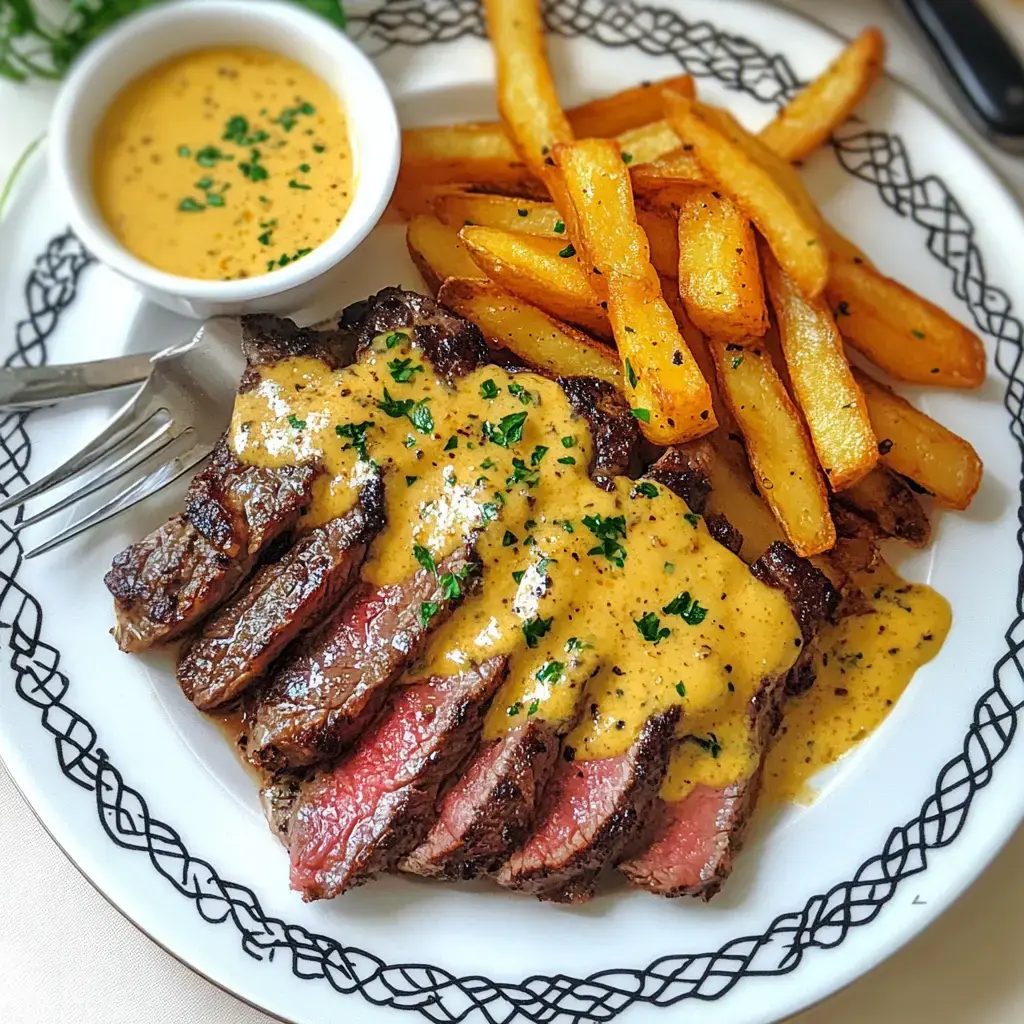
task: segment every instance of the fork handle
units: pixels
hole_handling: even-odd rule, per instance
[[[54,403],[69,398],[92,394],[137,383],[146,379],[150,371],[152,354],[148,353],[72,364],[34,367],[0,368],[0,409],[26,409]]]

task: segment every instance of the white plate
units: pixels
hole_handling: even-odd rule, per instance
[[[989,384],[976,394],[917,393],[914,400],[975,444],[987,465],[983,487],[969,513],[937,516],[935,544],[902,567],[951,598],[955,615],[950,639],[874,736],[825,776],[819,801],[760,822],[727,888],[710,906],[617,890],[581,908],[545,905],[486,886],[445,887],[404,878],[386,879],[330,903],[304,905],[287,887],[286,856],[258,814],[254,786],[217,732],[181,695],[165,658],[121,656],[107,635],[112,613],[101,578],[116,550],[159,523],[181,497],[170,493],[51,556],[25,563],[8,523],[0,523],[0,752],[18,784],[61,846],[114,904],[177,957],[250,1002],[291,1021],[465,1021],[469,1024],[693,1021],[767,1022],[798,1010],[854,979],[923,928],[982,870],[1023,816],[1024,742],[1014,739],[1024,695],[1021,648],[1021,354],[1024,222],[1013,200],[969,146],[921,101],[887,80],[835,145],[810,160],[805,176],[827,214],[892,273],[983,332],[992,362]],[[753,3],[694,0],[656,9],[597,0],[549,2],[553,60],[566,104],[684,69],[698,76],[701,92],[755,126],[839,51],[839,40],[792,15]],[[10,362],[63,361],[161,345],[188,336],[193,326],[146,305],[64,236],[44,176],[30,175],[0,236],[0,328],[13,343]],[[395,0],[353,20],[352,33],[378,58],[408,124],[494,116],[492,60],[475,0]],[[0,485],[8,489],[40,475],[105,414],[103,402],[0,421]],[[384,284],[420,285],[395,226],[368,241],[335,308]]]

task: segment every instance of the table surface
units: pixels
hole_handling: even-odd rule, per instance
[[[130,1024],[162,1020],[191,1024],[268,1024],[272,1019],[209,984],[150,942],[96,892],[49,839],[0,766],[0,861],[6,874],[0,892],[0,1020],[7,1024]],[[793,1024],[852,1024],[870,1020],[878,1024],[1017,1024],[1024,1019],[1024,977],[1018,954],[1024,946],[1024,890],[1017,873],[1024,869],[1024,830],[1012,840],[981,879],[931,928],[884,964],[831,999],[794,1019]],[[789,5],[851,37],[869,23],[883,27],[889,42],[888,69],[923,92],[958,124],[963,124],[921,53],[883,0],[787,0]],[[0,182],[22,148],[36,135],[52,101],[52,89],[18,89],[3,82],[0,86],[4,133],[0,146]],[[985,6],[1024,45],[1024,6],[1005,0],[986,0]],[[1024,164],[982,146],[1003,177],[1024,197]]]

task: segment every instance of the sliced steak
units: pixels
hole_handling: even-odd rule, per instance
[[[507,732],[483,746],[441,801],[437,818],[423,842],[399,864],[402,870],[424,876],[451,879],[469,879],[498,870],[513,850],[522,844],[535,817],[545,785],[556,763],[560,743],[553,728],[543,721],[532,721]]]
[[[354,750],[333,769],[323,772],[302,787],[288,829],[291,857],[291,884],[307,901],[334,897],[392,867],[421,840],[435,818],[437,794],[442,781],[457,769],[478,739],[484,716],[504,674],[507,658],[498,657],[451,677],[396,687],[385,709]]]
[[[300,642],[259,695],[251,715],[250,755],[255,764],[270,770],[308,766],[339,755],[379,709],[390,685],[420,652],[430,632],[445,620],[459,601],[445,599],[438,577],[450,573],[468,576],[464,593],[479,566],[470,540],[439,563],[436,575],[422,569],[402,583],[379,587],[361,583],[330,619]],[[436,612],[425,621],[422,613],[423,604],[436,605]]]
[[[802,633],[803,650],[792,670],[782,679],[764,679],[749,706],[750,742],[759,755],[757,766],[749,778],[720,789],[698,784],[679,802],[658,801],[654,809],[652,838],[644,850],[619,866],[632,884],[654,893],[669,896],[690,895],[710,899],[729,875],[760,792],[764,760],[781,718],[786,693],[801,692],[813,682],[812,642],[820,626],[835,613],[839,597],[824,574],[777,541],[751,567],[751,572],[766,584],[782,590],[788,598]]]
[[[628,403],[617,388],[606,382],[584,377],[564,377],[557,380],[574,411],[587,420],[593,440],[594,455],[590,469],[590,474],[595,483],[607,490],[613,489],[615,476],[635,477],[640,470],[640,433]]]
[[[629,750],[620,756],[586,761],[560,760],[545,792],[538,820],[526,843],[515,851],[496,876],[500,885],[534,894],[544,901],[581,902],[592,897],[598,876],[605,866],[614,865],[635,840],[664,779],[680,709],[674,708],[649,718]]]
[[[672,491],[686,502],[691,511],[703,515],[711,488],[710,467],[716,453],[707,441],[697,440],[688,444],[667,448],[646,474]]]
[[[242,590],[211,619],[180,657],[177,674],[182,690],[200,709],[209,710],[235,700],[252,681],[261,677],[270,665],[301,632],[318,624],[356,579],[371,540],[384,527],[384,495],[379,477],[374,477],[363,486],[358,504],[350,512],[304,534],[280,559],[262,567]]]

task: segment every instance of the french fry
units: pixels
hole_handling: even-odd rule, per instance
[[[541,310],[507,293],[488,280],[448,279],[437,296],[441,303],[476,324],[489,341],[507,348],[527,364],[553,376],[586,376],[598,378],[621,388],[623,383],[620,360],[614,348],[552,318]]]
[[[559,212],[552,203],[521,199],[506,196],[478,193],[456,188],[450,188],[438,192],[433,203],[434,212],[444,223],[457,228],[476,225],[552,238],[564,237],[566,228]]]
[[[833,497],[832,501],[853,511],[871,527],[877,539],[890,538],[900,540],[915,547],[925,547],[930,539],[931,528],[927,515],[910,487],[901,479],[883,467],[877,467],[862,479]]]
[[[832,488],[839,492],[862,478],[873,469],[878,459],[878,448],[864,397],[851,372],[840,335],[831,312],[824,301],[806,299],[782,270],[770,252],[762,251],[762,264],[794,396],[804,415],[819,461]]]
[[[743,435],[748,459],[758,487],[796,552],[806,557],[830,550],[835,543],[836,535],[829,509],[827,491],[804,424],[767,353],[756,347],[747,349],[709,340],[709,346],[715,363],[720,391]]]
[[[502,120],[516,148],[535,176],[544,182],[557,205],[561,205],[561,184],[550,154],[556,144],[573,140],[574,133],[559,103],[546,52],[544,29],[539,0],[484,0],[484,12],[496,59],[498,105]]]
[[[650,251],[650,261],[661,277],[675,279],[678,273],[679,263],[679,247],[677,230],[677,218],[674,211],[667,212],[655,206],[636,203],[636,217],[647,238]]]
[[[868,265],[833,257],[826,295],[842,334],[865,357],[895,378],[920,384],[970,388],[980,386],[985,380],[986,356],[980,337],[945,312]]]
[[[632,168],[631,175],[635,191],[641,194],[656,197],[661,190],[686,186],[702,189],[710,188],[707,175],[692,152],[679,148],[678,136],[673,133],[677,148]]]
[[[621,151],[629,156],[629,166],[634,169],[639,166],[658,159],[678,150],[681,144],[678,136],[666,120],[661,119],[619,134],[617,141]]]
[[[466,226],[458,233],[468,253],[478,268],[505,290],[538,307],[560,320],[578,325],[598,337],[610,339],[612,335],[607,313],[591,283],[590,277],[573,257],[576,250],[565,240],[542,238],[480,226]],[[471,277],[479,275],[477,271],[462,276]]]
[[[710,391],[662,295],[660,281],[650,261],[650,251],[645,234],[637,223],[629,173],[615,142],[592,139],[555,147],[555,155],[576,220],[578,242],[588,263],[607,286],[608,315],[626,374],[626,392],[645,437],[659,444],[680,443],[706,434],[716,426]]]
[[[872,27],[867,29],[843,51],[833,64],[784,107],[779,113],[759,134],[761,140],[783,159],[792,162],[803,159],[825,142],[833,131],[844,123],[882,72],[885,55],[885,42],[880,30]]]
[[[449,277],[467,278],[482,277],[481,271],[470,257],[459,238],[457,230],[444,224],[434,216],[422,215],[415,218],[408,224],[406,234],[407,247],[412,259],[432,294],[436,295],[444,281]]]
[[[968,507],[981,482],[982,462],[973,447],[965,440],[943,426],[867,374],[855,367],[854,374],[863,391],[883,462],[889,469],[908,479],[940,503],[961,510]]]
[[[574,134],[581,138],[591,137],[610,138],[659,120],[662,116],[661,89],[671,88],[692,98],[694,94],[694,84],[690,75],[681,75],[655,82],[648,82],[567,110],[566,115]]]
[[[822,293],[828,278],[829,262],[820,231],[794,203],[787,193],[752,155],[743,135],[735,132],[722,133],[686,98],[668,90],[664,92],[666,114],[673,127],[685,143],[693,146],[693,153],[707,174],[730,196],[766,239],[779,262],[805,295],[814,298]]]
[[[717,339],[742,343],[747,339],[763,336],[767,327],[767,312],[755,237],[749,220],[729,198],[707,189],[689,191],[678,198],[678,270],[679,292],[689,317],[704,334]]]

